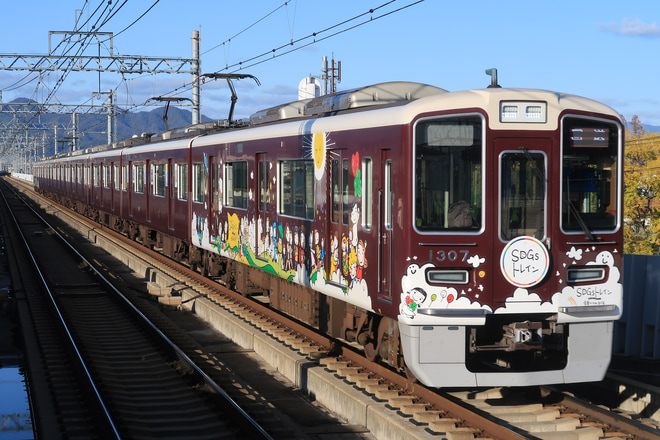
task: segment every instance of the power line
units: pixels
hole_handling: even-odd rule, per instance
[[[202,56],[203,55],[221,46],[223,46],[231,42],[235,38],[247,31],[261,22],[276,12],[280,9],[286,6],[289,2],[288,0],[281,5],[250,25],[229,38],[221,43],[218,44],[203,52],[202,51]]]
[[[117,33],[114,34],[114,37],[116,37],[124,32],[134,25],[140,20],[148,13],[158,4],[160,0],[156,0],[147,10],[134,21],[129,25]]]
[[[308,47],[312,45],[357,28],[383,18],[402,11],[425,1],[421,0],[415,1],[399,8],[382,14],[378,16],[372,16],[366,20],[323,37],[324,38],[316,38],[320,35],[352,22],[368,15],[372,15],[376,11],[381,9],[397,1],[398,0],[391,0],[376,7],[331,26],[298,39],[281,45],[271,50],[235,63],[219,70],[213,73],[218,73],[229,70],[233,73],[252,67]],[[185,84],[162,95],[163,96],[173,96],[191,90],[192,88],[191,84]],[[283,49],[297,44],[311,38],[312,41],[284,52],[276,53]],[[260,21],[267,17],[290,2],[285,3],[259,20]],[[258,21],[237,34],[238,35],[253,27]],[[216,48],[230,41],[231,38],[209,50]],[[142,107],[137,105],[128,110]],[[260,60],[258,59],[268,56],[270,57]]]

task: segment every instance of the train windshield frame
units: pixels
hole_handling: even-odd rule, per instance
[[[415,127],[414,199],[415,203],[414,210],[415,228],[421,233],[478,233],[482,231],[484,198],[485,126],[484,118],[479,113],[429,118],[418,121]]]
[[[566,233],[589,233],[599,231],[614,231],[619,227],[620,191],[621,143],[619,126],[611,121],[569,115],[562,118],[562,173],[561,228]]]

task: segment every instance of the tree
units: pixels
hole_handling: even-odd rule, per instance
[[[626,127],[626,142],[624,158],[624,173],[625,177],[624,200],[624,252],[634,254],[656,255],[660,253],[660,203],[658,199],[660,195],[660,174],[656,173],[657,151],[657,135],[651,135],[644,130],[636,114],[632,119],[630,125]]]

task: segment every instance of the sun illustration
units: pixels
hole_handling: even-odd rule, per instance
[[[317,180],[321,180],[323,176],[325,169],[326,147],[326,133],[323,132],[319,133],[314,133],[312,141],[311,150],[312,157],[314,161],[315,172],[315,176]]]

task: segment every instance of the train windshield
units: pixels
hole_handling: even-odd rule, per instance
[[[482,120],[481,116],[461,116],[423,121],[416,125],[415,172],[415,222],[418,229],[424,231],[477,231],[481,228],[482,202],[482,159],[483,155]]]
[[[562,203],[562,228],[566,231],[583,231],[590,237],[592,230],[614,230],[617,226],[617,174],[619,143],[619,133],[616,125],[612,123],[574,117],[568,117],[563,120]]]

